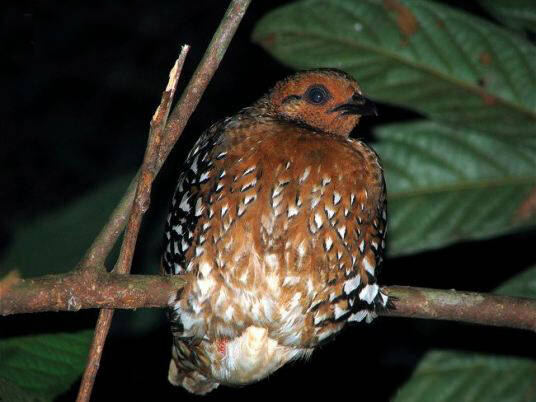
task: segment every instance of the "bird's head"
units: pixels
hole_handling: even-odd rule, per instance
[[[317,129],[330,133],[344,136],[348,136],[353,128],[357,125],[361,116],[370,115],[377,115],[376,107],[370,100],[363,96],[356,80],[348,74],[342,71],[334,69],[318,69],[300,72],[277,83],[274,88],[267,96],[268,105],[272,113],[281,118],[310,126]]]

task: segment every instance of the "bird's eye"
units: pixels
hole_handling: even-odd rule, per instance
[[[320,85],[313,85],[307,89],[305,94],[305,98],[309,103],[317,105],[321,105],[327,102],[330,97],[328,90],[324,86]]]

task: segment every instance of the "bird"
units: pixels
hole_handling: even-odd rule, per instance
[[[382,165],[376,152],[363,142],[349,137],[363,116],[378,115],[374,103],[364,96],[358,83],[350,74],[337,69],[323,68],[298,72],[282,80],[252,105],[214,124],[201,135],[190,151],[184,163],[173,195],[164,233],[162,268],[165,275],[181,275],[185,280],[185,286],[170,296],[168,311],[173,341],[168,380],[194,394],[204,395],[220,385],[239,386],[262,380],[291,360],[309,357],[316,347],[330,340],[350,322],[371,321],[391,301],[377,283],[377,274],[382,264],[387,222],[386,191]]]

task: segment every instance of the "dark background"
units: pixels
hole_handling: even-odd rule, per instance
[[[141,162],[150,120],[167,81],[168,73],[184,42],[191,45],[178,92],[182,89],[199,61],[229,2],[200,0],[195,2],[165,1],[152,4],[148,1],[12,3],[1,13],[2,63],[7,69],[1,98],[0,175],[0,257],[10,244],[14,228],[48,211],[60,209],[72,201],[93,191],[110,178],[134,171]],[[387,400],[408,377],[423,354],[431,348],[447,348],[536,358],[533,335],[525,331],[449,323],[382,317],[370,325],[360,325],[346,330],[332,342],[317,350],[310,361],[290,364],[262,382],[240,389],[222,387],[206,398],[345,397],[349,399]],[[182,138],[155,184],[151,212],[144,225],[161,226],[177,173],[177,167],[194,140],[211,123],[253,102],[277,81],[291,72],[250,41],[251,32],[260,17],[284,1],[253,1],[219,69],[190,121]],[[382,283],[482,291],[489,291],[536,262],[533,251],[536,236],[533,232],[476,243],[472,242],[414,256],[388,260],[382,275]],[[167,382],[171,340],[169,330],[163,319],[141,333],[128,331],[139,312],[116,313],[111,335],[107,342],[92,400],[107,400],[116,395],[122,400],[142,401],[175,399],[185,401],[191,396]],[[96,311],[76,313],[44,314],[1,318],[2,336],[86,328],[96,319]],[[355,135],[374,143],[372,132],[374,125],[397,120],[417,118],[416,114],[380,104],[380,118],[365,120]],[[147,250],[156,263],[146,271],[153,274],[158,260],[158,250]],[[73,400],[77,388],[76,384],[61,400]],[[485,14],[473,4],[468,10],[480,15]],[[148,231],[144,228],[140,244],[142,250]]]

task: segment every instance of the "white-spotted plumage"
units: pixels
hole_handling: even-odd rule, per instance
[[[290,360],[310,355],[317,345],[328,340],[349,322],[369,321],[375,317],[375,309],[388,306],[388,300],[377,284],[376,275],[380,267],[386,229],[385,192],[382,171],[376,154],[362,142],[346,138],[350,128],[340,121],[332,127],[343,132],[329,132],[301,120],[297,123],[273,115],[268,102],[275,102],[282,107],[297,101],[295,97],[271,98],[277,91],[263,98],[254,106],[213,126],[201,136],[187,158],[176,188],[166,226],[162,264],[167,273],[184,275],[186,285],[170,301],[169,313],[174,337],[173,356],[169,373],[170,381],[200,395],[212,390],[219,384],[244,384],[264,378]],[[344,83],[340,90],[359,92],[356,84],[345,75],[330,71],[313,73],[312,77],[327,87]],[[340,103],[354,96],[349,92],[347,98],[332,97]],[[358,120],[348,120],[353,126]]]

